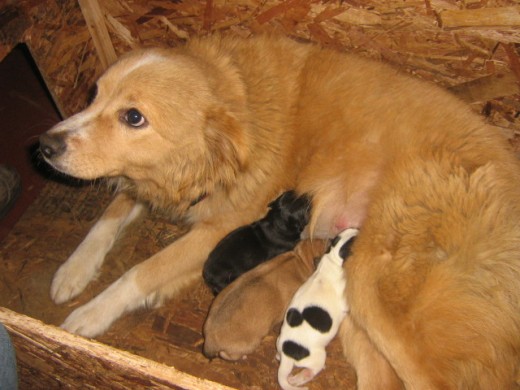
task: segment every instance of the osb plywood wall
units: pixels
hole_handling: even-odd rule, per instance
[[[276,31],[298,40],[318,42],[323,45],[392,63],[401,70],[451,89],[488,117],[490,122],[505,129],[512,138],[520,129],[520,3],[515,0],[307,0],[99,0],[101,25],[108,31],[108,46],[112,46],[116,56],[137,47],[148,46],[176,46],[193,37],[217,32],[245,37],[267,31]],[[0,12],[0,59],[15,41],[23,41],[27,43],[50,89],[64,115],[72,114],[85,104],[88,89],[104,67],[82,13],[93,1],[60,0],[8,2]]]

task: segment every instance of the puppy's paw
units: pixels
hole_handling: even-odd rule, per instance
[[[314,378],[315,374],[310,368],[304,368],[296,374],[288,377],[288,382],[293,386],[299,387],[304,384],[308,383],[310,381]]]

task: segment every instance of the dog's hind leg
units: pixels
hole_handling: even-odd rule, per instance
[[[158,306],[165,299],[176,293],[181,289],[202,276],[202,267],[211,249],[229,232],[245,221],[236,221],[231,225],[224,226],[220,220],[214,223],[201,223],[194,225],[188,233],[164,249],[145,261],[135,266],[100,294],[91,301],[73,311],[61,326],[68,331],[89,337],[94,337],[101,334],[107,330],[113,322],[126,312],[142,307]]]
[[[105,256],[112,246],[123,229],[130,223],[137,218],[144,207],[125,194],[121,193],[116,196],[100,218],[91,229],[86,237],[64,264],[60,266],[53,279],[51,287],[51,297],[58,304],[68,301],[81,293],[88,284],[96,275],[104,260]]]
[[[373,343],[369,340],[368,335],[353,322],[348,314],[343,321],[341,326],[339,332],[343,346],[344,353],[348,361],[353,365],[356,370],[357,378],[357,388],[361,390],[375,390],[379,389],[392,390],[404,390],[404,385],[386,359],[376,348]]]

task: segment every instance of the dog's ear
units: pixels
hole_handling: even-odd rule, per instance
[[[205,138],[209,153],[209,157],[214,173],[218,172],[222,175],[227,176],[231,174],[235,176],[237,172],[245,169],[247,165],[249,153],[249,147],[246,133],[242,125],[236,117],[223,108],[212,108],[206,113]],[[225,181],[226,177],[220,177]]]

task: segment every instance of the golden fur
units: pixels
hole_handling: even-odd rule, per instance
[[[91,336],[101,333],[120,315],[142,305],[160,302],[200,275],[201,266],[213,246],[228,232],[263,215],[267,204],[281,191],[292,188],[313,195],[312,235],[327,238],[347,227],[362,227],[346,267],[348,284],[347,297],[352,312],[341,332],[347,357],[356,365],[360,388],[378,388],[382,385],[413,388],[514,388],[518,373],[520,345],[520,168],[504,139],[459,101],[437,87],[400,74],[389,66],[273,36],[244,40],[214,37],[191,41],[185,48],[134,52],[117,63],[100,79],[98,95],[90,107],[51,130],[45,137],[62,137],[68,147],[63,154],[47,158],[59,170],[81,178],[118,177],[123,187],[139,200],[193,223],[191,232],[158,254],[135,267],[94,300],[75,310],[62,326],[71,331]],[[67,280],[90,280],[81,261],[108,230],[114,238],[122,226],[132,219],[123,215],[108,229],[101,220],[94,238],[88,238],[57,274],[53,286],[55,300],[60,303],[81,292]],[[145,115],[149,125],[135,130],[123,122],[127,109],[136,108]],[[97,268],[105,255],[96,253]]]

